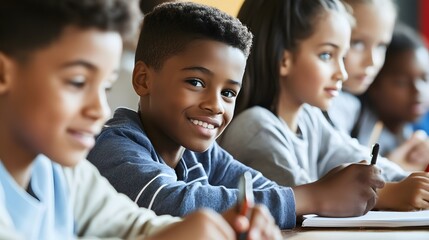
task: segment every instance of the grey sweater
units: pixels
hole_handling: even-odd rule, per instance
[[[267,177],[281,185],[294,186],[316,181],[330,170],[342,164],[357,162],[361,160],[369,160],[371,150],[362,146],[355,140],[338,132],[327,121],[319,109],[305,104],[299,115],[298,126],[300,131],[298,135],[290,130],[285,122],[263,107],[253,107],[236,116],[219,140],[220,145],[241,162],[261,172]],[[403,179],[407,174],[396,164],[379,156],[377,164],[382,171],[382,175],[386,181],[395,181]]]

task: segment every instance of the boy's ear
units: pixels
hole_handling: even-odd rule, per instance
[[[4,54],[5,53],[0,52],[0,94],[2,94],[7,91],[11,84],[11,63],[12,65],[11,59]]]
[[[284,77],[288,75],[289,73],[292,61],[292,55],[290,51],[286,50],[284,50],[283,53],[280,63],[280,67],[279,71],[280,77]]]
[[[143,61],[138,61],[135,65],[133,72],[132,82],[135,92],[141,97],[145,96],[150,94],[151,86],[151,82],[152,80],[150,76],[149,70],[150,70],[146,63],[142,62]]]

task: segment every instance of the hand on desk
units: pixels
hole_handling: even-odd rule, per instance
[[[392,182],[386,183],[385,187],[378,192],[379,198],[375,208],[385,210],[410,211],[424,209],[429,209],[429,173],[421,172],[415,172],[403,180],[399,182]]]
[[[359,216],[364,214],[373,208],[376,202],[377,195],[375,189],[384,187],[384,182],[380,176],[380,171],[375,165],[369,165],[365,160],[357,164],[352,164],[345,166],[340,166],[332,170],[319,180],[313,183],[298,186],[294,188],[296,203],[297,215],[301,215],[310,213],[314,213],[323,216],[342,217]]]
[[[393,161],[399,165],[404,169],[408,171],[423,171],[429,163],[429,139],[424,131],[419,130],[414,133],[411,138],[406,141],[392,152],[388,154],[387,158]]]

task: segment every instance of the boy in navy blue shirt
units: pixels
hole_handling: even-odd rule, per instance
[[[186,216],[183,220],[170,216],[156,216],[154,212],[137,206],[127,197],[117,192],[85,158],[110,113],[106,97],[106,91],[116,79],[122,48],[122,37],[132,33],[138,22],[131,0],[2,0],[0,10],[0,239],[73,239],[77,238],[164,239],[235,239],[235,233],[249,230],[249,221],[232,207],[224,216],[228,216],[229,224],[218,214],[208,210],[201,210]],[[280,238],[280,232],[268,215],[257,214],[258,224],[253,224],[251,231],[264,234],[267,239]],[[264,238],[256,234],[254,238]]]
[[[195,4],[176,2],[161,5],[145,17],[137,50],[132,82],[136,92],[140,97],[138,113],[128,109],[118,109],[97,139],[96,145],[88,157],[109,180],[117,190],[124,193],[140,205],[153,210],[159,214],[165,213],[182,216],[199,207],[208,207],[220,212],[234,205],[237,199],[237,183],[240,175],[247,170],[252,173],[255,201],[267,205],[281,229],[295,227],[296,214],[317,213],[334,216],[360,215],[372,208],[375,201],[375,193],[372,189],[381,186],[382,182],[374,169],[351,166],[330,175],[321,181],[292,189],[287,187],[282,187],[267,179],[258,172],[234,160],[231,155],[218,146],[215,141],[232,119],[236,97],[240,90],[246,62],[251,44],[252,35],[238,20],[215,9]],[[357,189],[351,190],[334,201],[318,202],[324,188],[331,187],[339,182],[357,181],[363,176],[365,180]],[[325,209],[336,209],[337,204],[343,204],[341,210],[329,211]]]

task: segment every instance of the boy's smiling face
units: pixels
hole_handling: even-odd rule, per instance
[[[237,95],[240,90],[246,62],[246,58],[240,49],[216,41],[203,39],[190,42],[184,51],[167,59],[163,64],[160,69],[156,70],[140,62],[136,66],[134,74],[134,86],[137,92],[141,97],[140,105],[143,116],[142,120],[146,131],[154,144],[158,152],[178,151],[183,147],[198,152],[206,151],[232,120]],[[140,77],[141,81],[135,81]]]
[[[82,29],[70,26],[64,29],[60,36],[48,46],[32,52],[26,62],[18,62],[3,55],[4,65],[4,80],[0,89],[1,119],[3,133],[1,142],[6,149],[2,149],[3,157],[8,152],[12,152],[9,157],[22,164],[32,160],[37,154],[42,153],[59,163],[68,166],[74,165],[80,160],[85,158],[89,150],[94,144],[94,137],[100,130],[110,112],[107,103],[105,90],[110,86],[116,78],[122,47],[122,40],[118,33],[101,31],[94,29]]]

